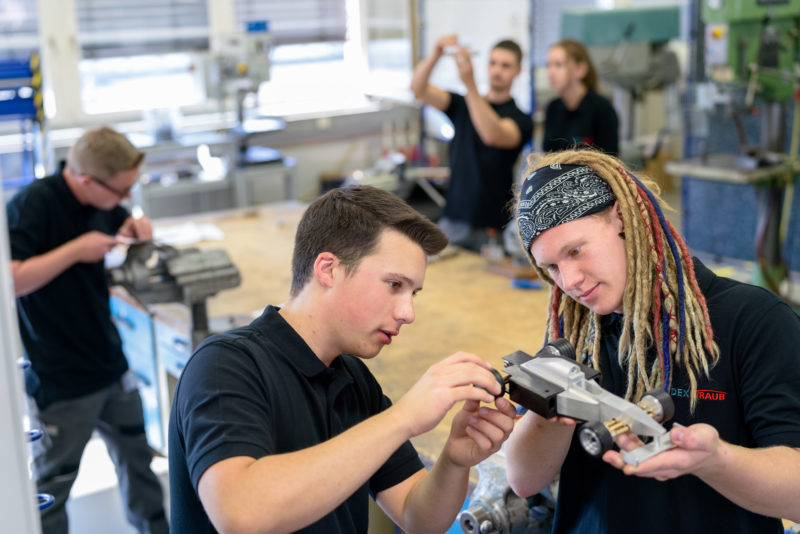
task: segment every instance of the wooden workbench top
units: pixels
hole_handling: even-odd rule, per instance
[[[423,291],[415,298],[416,321],[403,327],[399,336],[375,358],[367,362],[388,396],[394,400],[399,399],[431,365],[459,350],[475,353],[486,359],[498,369],[502,368],[502,356],[519,349],[534,354],[542,345],[548,289],[526,290],[511,288],[509,278],[487,272],[485,258],[471,252],[459,251],[456,255],[433,262],[428,267]],[[280,304],[287,298],[291,281],[291,257],[295,230],[305,205],[297,203],[280,203],[262,207],[193,217],[192,221],[198,223],[212,222],[225,233],[224,241],[205,241],[196,246],[203,248],[224,248],[242,273],[242,284],[236,288],[224,291],[208,301],[209,316],[257,314],[268,304]],[[456,410],[451,410],[450,415],[432,431],[413,440],[419,451],[429,458],[437,457],[449,432],[449,423]],[[157,220],[157,227],[186,221],[186,218]]]

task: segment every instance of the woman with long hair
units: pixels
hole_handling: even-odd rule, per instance
[[[597,93],[598,83],[598,76],[586,47],[580,42],[565,38],[553,45],[548,52],[547,61],[547,69],[550,86],[559,96],[549,103],[546,111],[545,130],[542,147],[545,152],[584,147],[593,147],[611,155],[619,155],[618,117],[611,103],[605,98]]]

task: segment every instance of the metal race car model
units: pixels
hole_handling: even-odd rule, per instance
[[[503,357],[505,377],[498,371],[493,372],[503,388],[501,395],[507,393],[512,401],[546,418],[561,416],[585,422],[579,428],[579,439],[582,446],[591,456],[600,457],[612,447],[616,436],[629,431],[641,437],[649,443],[636,449],[622,452],[624,461],[634,466],[659,453],[673,447],[667,430],[661,424],[671,419],[674,414],[674,405],[671,397],[664,390],[658,389],[647,392],[638,403],[634,404],[602,388],[598,383],[599,371],[576,361],[575,352],[571,344],[566,339],[558,339],[548,343],[534,357],[520,350]]]

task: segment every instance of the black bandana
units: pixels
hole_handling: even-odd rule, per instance
[[[524,249],[529,254],[532,240],[546,230],[584,216],[599,212],[612,205],[616,199],[608,183],[602,179],[588,166],[568,164],[556,164],[537,169],[528,176],[523,183],[516,217]]]

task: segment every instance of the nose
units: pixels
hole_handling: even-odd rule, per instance
[[[407,297],[401,297],[395,309],[395,316],[398,321],[407,324],[412,323],[415,319],[414,307],[412,298],[410,295]]]
[[[566,264],[564,265],[559,265],[559,274],[561,281],[561,287],[566,293],[574,290],[580,288],[584,278],[581,270],[575,265]]]

